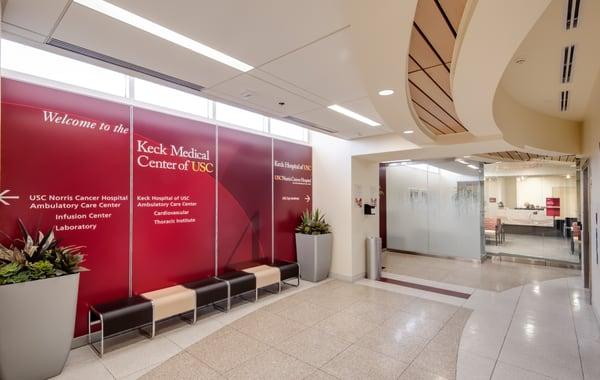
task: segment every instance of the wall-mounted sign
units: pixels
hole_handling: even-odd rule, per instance
[[[63,244],[83,245],[86,258],[84,266],[91,270],[81,274],[75,334],[79,336],[87,333],[87,313],[90,305],[111,301],[150,290],[214,275],[217,267],[223,271],[252,260],[295,259],[294,228],[302,211],[312,208],[312,147],[282,141],[241,131],[77,94],[2,78],[2,101],[0,175],[0,243],[18,235],[16,219],[21,218],[30,229],[54,230]],[[217,246],[216,210],[218,210],[218,251]]]
[[[547,197],[549,198],[546,198],[546,215],[549,216],[555,217],[560,216],[560,198],[551,197]]]

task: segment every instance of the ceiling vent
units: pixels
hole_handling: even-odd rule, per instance
[[[563,48],[563,54],[561,76],[561,80],[562,84],[571,82],[572,73],[574,62],[575,45],[571,45]]]
[[[561,96],[560,111],[563,112],[567,111],[568,107],[569,97],[569,92],[568,90],[565,90],[561,91]]]
[[[581,0],[567,0],[566,9],[565,29],[568,30],[577,28],[579,19],[580,7]]]
[[[52,38],[46,43],[49,45],[82,55],[91,58],[136,72],[168,82],[197,91],[201,91],[205,88],[203,86],[174,77],[140,66],[124,61],[112,57],[60,40]]]
[[[318,125],[293,116],[285,116],[284,119],[293,123],[299,125],[303,127],[308,127],[312,129],[319,130],[325,132],[325,133],[334,134],[338,133],[338,131],[330,129],[325,128]]]

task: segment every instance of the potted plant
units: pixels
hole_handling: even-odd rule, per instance
[[[55,237],[52,229],[46,233],[39,232],[31,236],[20,219],[18,223],[22,237],[11,242],[8,247],[0,244],[0,379],[43,379],[58,375],[62,371],[70,350],[74,329],[79,279],[79,272],[84,269],[80,265],[84,259],[81,248],[76,246],[60,246]]]
[[[325,221],[324,217],[317,208],[313,214],[307,210],[302,214],[300,222],[296,229],[296,244],[298,261],[300,273],[300,277],[305,280],[316,282],[320,281],[328,277],[331,265],[332,247],[332,235],[330,231],[330,225]]]

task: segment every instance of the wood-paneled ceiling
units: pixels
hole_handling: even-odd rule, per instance
[[[483,158],[490,159],[496,161],[538,161],[542,160],[546,161],[567,162],[576,163],[577,159],[575,155],[568,155],[554,156],[542,155],[531,153],[515,151],[505,151],[503,152],[495,152],[484,154],[477,155]]]
[[[411,99],[415,110],[423,127],[435,135],[443,135],[467,132],[456,114],[450,86],[450,69],[457,32],[467,0],[419,0],[416,11],[411,38],[409,53],[408,78]]]

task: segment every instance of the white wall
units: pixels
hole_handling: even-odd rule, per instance
[[[362,188],[362,198],[368,200],[374,196],[379,203],[379,180],[378,163],[362,159],[352,158],[351,151],[354,142],[343,140],[317,133],[312,133],[313,155],[313,208],[322,210],[332,227],[333,237],[333,251],[332,266],[330,276],[336,278],[348,281],[354,281],[364,277],[365,271],[365,240],[367,236],[379,236],[379,222],[378,215],[368,216],[364,215],[363,209],[356,207],[353,201],[353,189]]]
[[[375,198],[377,206],[375,209],[376,215],[364,215],[364,207],[359,207],[352,201],[352,254],[353,258],[352,275],[355,279],[364,277],[366,264],[366,238],[370,236],[379,236],[379,167],[378,163],[361,159],[352,158],[352,186],[353,192],[360,190],[363,203],[367,203],[372,204],[371,198]]]
[[[332,226],[333,240],[333,252],[331,272],[332,277],[348,280],[352,280],[353,271],[352,244],[351,234],[352,230],[351,203],[351,167],[350,142],[323,134],[312,132],[313,158],[313,209],[320,209],[325,215],[327,222]]]

